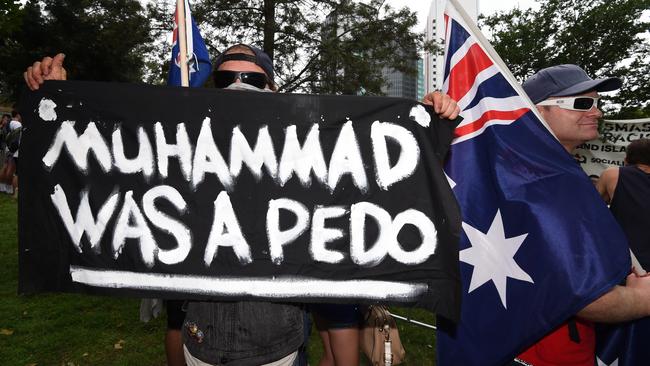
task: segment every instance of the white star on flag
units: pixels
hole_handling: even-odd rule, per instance
[[[597,359],[597,365],[600,366],[618,366],[618,359],[616,359],[610,364],[608,364],[604,362],[598,358]]]
[[[457,185],[455,181],[454,181],[448,176],[446,172],[445,171],[445,176],[449,184],[452,189]]]
[[[499,209],[486,235],[463,221],[462,226],[472,246],[459,252],[460,260],[474,267],[469,289],[469,293],[491,280],[494,284],[499,294],[502,304],[506,309],[506,285],[508,277],[533,283],[532,278],[514,261],[514,256],[528,234],[524,234],[510,238],[505,237],[503,222]]]

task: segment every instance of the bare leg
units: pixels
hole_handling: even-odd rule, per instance
[[[185,362],[183,348],[182,337],[181,330],[175,329],[167,329],[165,337],[165,348],[168,366],[185,366]]]
[[[323,344],[323,353],[321,358],[319,362],[319,366],[336,366],[334,357],[330,343],[329,332],[326,330],[322,331],[318,331],[320,336]]]
[[[313,313],[315,323],[318,329],[323,345],[324,350],[318,366],[359,366],[359,329],[355,327],[353,328],[327,329],[327,324],[317,315]]]
[[[336,366],[355,366],[359,365],[359,328],[354,328],[328,329],[330,345]]]
[[[320,337],[323,345],[323,353],[319,362],[319,366],[335,366],[334,358],[330,344],[329,333],[327,329],[327,325],[325,321],[316,313],[312,312],[314,323],[319,332]]]
[[[17,197],[18,193],[18,176],[14,175],[12,181],[13,193],[14,197]]]

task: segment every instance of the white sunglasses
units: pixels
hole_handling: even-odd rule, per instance
[[[549,99],[536,104],[542,106],[557,106],[564,109],[578,111],[587,111],[591,109],[594,105],[598,105],[600,98],[598,97],[593,97],[580,96],[576,97],[567,97],[565,98]]]

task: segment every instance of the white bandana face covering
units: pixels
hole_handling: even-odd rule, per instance
[[[223,89],[232,90],[248,91],[263,92],[271,92],[273,91],[267,88],[263,89],[261,89],[249,84],[240,82],[241,83],[233,83]]]

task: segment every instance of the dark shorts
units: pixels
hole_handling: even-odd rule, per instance
[[[323,321],[327,329],[331,329],[350,328],[357,327],[361,324],[362,316],[358,305],[344,304],[311,304],[309,307],[312,313]]]
[[[185,311],[183,310],[184,300],[165,300],[165,302],[167,313],[167,329],[179,330],[182,329],[185,317]]]

